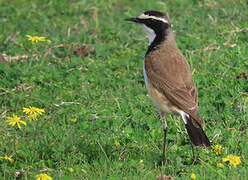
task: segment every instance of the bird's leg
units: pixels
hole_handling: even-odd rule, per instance
[[[164,135],[163,150],[163,160],[162,164],[165,165],[165,152],[166,138],[167,128],[167,124],[164,113],[162,111],[160,114],[161,116],[163,129]]]
[[[192,144],[193,143],[190,143],[193,156],[193,162],[195,162],[195,157],[194,148]]]
[[[192,165],[193,164],[198,164],[198,160],[196,158],[194,150],[194,147],[192,143],[190,143],[192,151],[193,159]]]

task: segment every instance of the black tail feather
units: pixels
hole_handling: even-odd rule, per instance
[[[191,141],[194,144],[192,145],[199,146],[204,146],[208,147],[210,146],[210,142],[208,138],[202,128],[201,125],[196,122],[197,123],[199,127],[195,127],[192,122],[194,120],[190,117],[188,118],[187,119],[187,124],[185,124],[186,126],[187,132]]]

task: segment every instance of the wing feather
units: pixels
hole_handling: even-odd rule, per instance
[[[170,54],[166,54],[165,56],[157,56],[156,53],[150,54],[146,56],[145,63],[145,67],[147,76],[150,81],[154,87],[162,93],[175,105],[180,109],[188,114],[200,124],[204,124],[204,122],[200,116],[198,110],[198,99],[197,90],[194,83],[190,68],[185,58],[180,52],[175,54],[175,51],[173,56],[170,56]],[[164,57],[164,59],[161,58]]]

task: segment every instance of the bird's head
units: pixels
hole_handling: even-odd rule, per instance
[[[157,11],[147,11],[138,16],[133,18],[128,18],[124,20],[129,21],[137,23],[142,25],[149,39],[149,44],[151,44],[154,40],[156,37],[163,38],[168,35],[171,30],[171,25],[167,16],[161,12]]]

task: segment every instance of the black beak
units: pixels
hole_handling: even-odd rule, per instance
[[[125,21],[129,21],[133,22],[138,23],[140,22],[138,18],[134,17],[136,18],[126,18]]]

